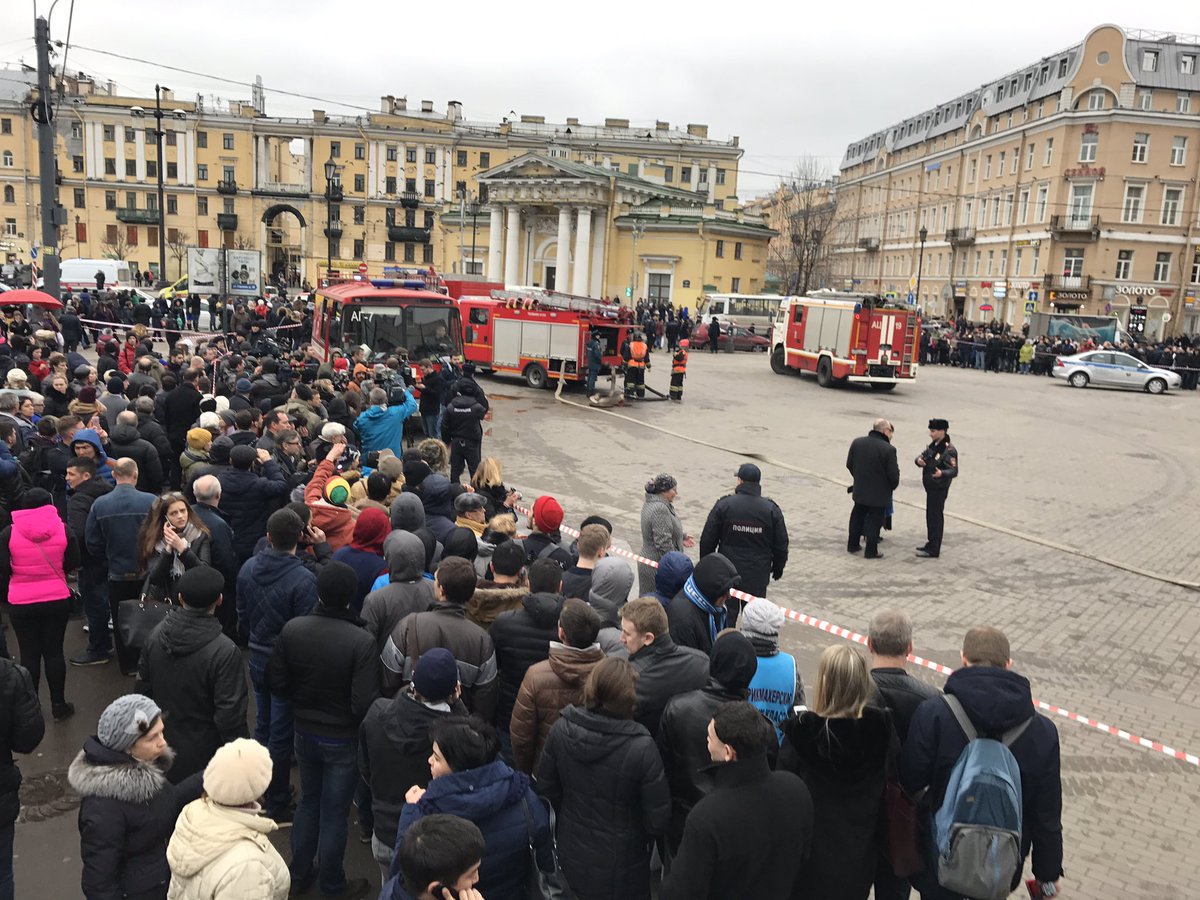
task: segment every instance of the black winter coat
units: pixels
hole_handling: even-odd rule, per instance
[[[201,395],[194,385],[185,381],[166,394],[163,403],[163,425],[175,453],[181,453],[186,443],[186,433],[199,418]]]
[[[346,740],[357,737],[360,724],[378,695],[381,681],[379,656],[373,636],[366,630],[364,623],[349,609],[331,609],[318,603],[312,614],[291,619],[284,626],[276,642],[270,661],[267,678],[271,693],[291,699],[296,731],[311,736]]]
[[[393,699],[379,698],[370,707],[359,730],[358,759],[360,774],[371,789],[374,817],[374,836],[387,847],[394,847],[398,820],[405,803],[405,793],[414,785],[426,788],[431,778],[428,760],[432,750],[430,731],[441,720],[451,715],[466,716],[469,712],[457,698],[447,711],[433,709],[415,698],[410,686]]]
[[[557,813],[556,832],[561,869],[574,895],[581,900],[650,900],[650,864],[651,838],[664,830],[670,815],[670,795],[659,755],[647,730],[634,720],[618,719],[575,706],[567,706],[550,730],[537,771],[536,789],[549,800]]]
[[[846,466],[853,476],[853,500],[857,503],[869,506],[886,508],[891,503],[892,494],[898,486],[900,478],[896,450],[885,435],[876,431],[871,432],[852,441],[847,458]]]
[[[756,483],[743,483],[736,488],[735,493],[719,499],[709,514],[700,538],[699,553],[703,556],[719,551],[733,563],[742,579],[738,589],[756,596],[765,596],[769,577],[781,578],[788,558],[788,535],[782,512],[775,502],[761,496],[761,486]]]
[[[657,736],[663,712],[670,699],[678,694],[700,689],[709,682],[709,657],[696,649],[677,646],[669,635],[658,635],[651,644],[639,650],[628,659],[638,673],[636,688],[637,711],[635,717],[653,736]]]
[[[727,900],[735,898],[842,900],[847,894],[808,892],[805,868],[814,827],[813,804],[805,785],[792,773],[771,771],[765,754],[709,767],[716,787],[695,806],[688,818],[680,848],[660,893],[660,900]],[[873,861],[868,876],[875,871]]]
[[[520,686],[527,670],[536,663],[549,658],[549,641],[557,640],[558,619],[565,601],[564,597],[557,594],[537,593],[528,595],[522,602],[522,608],[499,614],[492,623],[489,633],[495,648],[497,665],[499,669],[499,691],[495,721],[498,728],[507,731]]]
[[[784,742],[780,752],[779,768],[800,775],[812,797],[813,835],[811,859],[803,874],[804,897],[866,900],[871,889],[882,836],[880,825],[888,754],[894,750],[894,733],[888,712],[867,706],[859,719],[828,719],[807,711],[783,723]]]
[[[255,544],[266,532],[267,520],[274,508],[271,501],[287,495],[289,487],[277,463],[271,460],[262,465],[262,476],[251,470],[239,470],[230,465],[216,474],[222,489],[219,507],[224,514],[232,530],[234,551],[240,561],[244,563],[253,553]]]
[[[71,492],[67,502],[67,524],[70,531],[74,536],[80,549],[82,567],[86,567],[95,572],[103,572],[106,559],[93,557],[87,547],[86,540],[86,524],[88,513],[96,499],[110,492],[114,488],[98,475],[80,484],[78,488]]]
[[[487,403],[472,395],[459,393],[447,404],[442,415],[441,439],[448,444],[455,440],[478,444],[482,442],[483,436],[482,422],[488,410]]]
[[[1034,720],[1010,748],[1021,772],[1023,807],[1022,858],[1032,852],[1032,872],[1040,881],[1055,881],[1062,875],[1062,795],[1059,736],[1054,723],[1034,709],[1029,681],[1011,670],[982,666],[971,666],[957,670],[946,680],[945,693],[957,696],[980,735],[997,737],[1031,716]],[[929,815],[941,806],[950,774],[967,741],[946,703],[939,697],[924,701],[913,716],[901,757],[900,772],[902,785],[912,793],[928,785],[929,790],[919,807],[921,818],[919,833],[929,834]],[[942,899],[950,896],[935,885],[917,881],[923,896]],[[1018,887],[1022,869],[1018,871],[1012,890]]]
[[[902,669],[890,668],[877,668],[870,671],[875,689],[874,705],[888,709],[892,716],[892,721],[901,745],[906,740],[911,720],[918,707],[928,698],[939,696],[941,692],[934,687],[912,676]]]
[[[173,453],[171,443],[162,425],[149,414],[143,413],[139,417],[137,429],[140,437],[154,445],[159,457],[164,472],[169,472],[171,458],[179,453]]]
[[[78,820],[82,864],[82,890],[85,900],[118,900],[131,895],[139,897],[166,897],[171,874],[166,857],[167,845],[182,807],[199,796],[202,786],[199,774],[174,787],[168,782],[164,770],[170,766],[170,755],[153,763],[140,762],[125,753],[110,750],[91,736],[68,769],[68,782],[81,798]]]
[[[174,764],[166,774],[173,784],[203,770],[219,747],[239,737],[248,737],[247,716],[249,689],[242,655],[232,640],[223,633],[220,622],[206,611],[176,606],[151,634],[141,655],[134,690],[155,700],[163,711],[165,740],[177,751]]]
[[[45,725],[37,693],[28,672],[11,660],[0,658],[0,827],[8,826],[16,820],[19,812],[18,790],[21,783],[21,773],[13,759],[13,753],[32,753],[43,740]]]

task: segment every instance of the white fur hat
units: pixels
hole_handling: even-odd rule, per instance
[[[272,773],[272,762],[267,748],[252,739],[241,738],[226,744],[218,749],[204,771],[203,780],[204,791],[214,802],[226,806],[243,806],[253,802],[262,796],[270,782]]]

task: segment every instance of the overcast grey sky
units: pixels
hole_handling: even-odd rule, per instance
[[[68,68],[115,81],[122,93],[151,94],[156,79],[182,96],[209,95],[248,100],[250,89],[89,52],[92,47],[245,82],[263,75],[270,115],[309,115],[314,107],[342,113],[378,108],[380,95],[406,96],[412,104],[428,98],[442,111],[450,98],[462,101],[467,118],[497,120],[511,112],[596,123],[613,116],[652,126],[654,120],[707,123],[712,137],[739,136],[744,152],[740,194],[744,200],[766,191],[804,155],[814,156],[835,171],[847,143],[1078,41],[1094,26],[1108,21],[1129,28],[1181,31],[1198,27],[1185,2],[1097,0],[1085,6],[1030,0],[956,8],[864,0],[815,4],[750,0],[718,5],[612,0],[580,10],[575,3],[511,4],[473,0],[420,4],[357,0],[339,3],[308,0],[75,0]],[[33,0],[1,0],[0,5],[0,61],[33,63]],[[71,0],[59,0],[51,24],[52,38],[65,41]],[[321,97],[324,103],[271,94],[271,87]],[[39,13],[48,11],[51,0],[36,0]]]

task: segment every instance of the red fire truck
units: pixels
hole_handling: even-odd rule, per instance
[[[465,359],[483,370],[521,375],[531,388],[546,387],[552,376],[570,381],[585,381],[587,372],[586,345],[590,331],[596,331],[601,341],[605,373],[621,364],[620,347],[632,325],[618,319],[618,308],[589,298],[538,289],[493,290],[490,296],[462,296],[458,301],[463,327]]]
[[[891,391],[899,382],[916,378],[921,319],[916,309],[886,305],[882,298],[831,291],[820,291],[801,297],[789,297],[782,300],[773,325],[771,367],[779,375],[790,371],[815,372],[819,386],[829,387],[836,381],[868,384],[875,390]]]

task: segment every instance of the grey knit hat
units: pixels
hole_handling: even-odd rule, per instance
[[[785,614],[781,607],[765,599],[759,599],[746,604],[742,611],[739,622],[740,630],[746,634],[764,638],[777,639],[779,631],[785,620]]]
[[[97,728],[97,738],[102,745],[114,751],[121,752],[127,751],[143,736],[149,731],[152,724],[161,714],[161,709],[152,699],[140,694],[132,693],[120,697],[109,704],[100,717]]]

